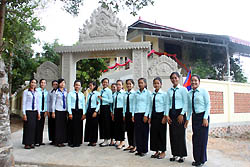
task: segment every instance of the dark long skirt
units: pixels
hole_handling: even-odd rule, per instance
[[[36,131],[36,127],[38,112],[36,111],[27,111],[29,110],[26,111],[27,121],[24,121],[23,126],[23,139],[22,144],[26,145],[30,145],[35,144]]]
[[[86,120],[85,129],[84,142],[97,143],[98,137],[98,114],[97,117],[93,118],[92,116],[96,109],[97,108],[93,108],[89,110],[88,110],[86,114]]]
[[[167,125],[166,124],[162,124],[162,120],[164,116],[164,112],[160,112],[162,113],[153,113],[151,119],[150,136],[150,149],[153,151],[162,151],[162,152],[166,151],[166,130]]]
[[[196,162],[205,163],[207,160],[207,147],[208,137],[209,127],[206,127],[202,126],[204,114],[205,112],[197,114],[192,114],[192,126],[193,134],[192,138],[193,148],[193,155],[194,159]],[[209,117],[208,120],[209,122]]]
[[[182,109],[177,109],[173,111],[171,110],[170,109],[169,115],[172,121],[173,122],[169,125],[170,135],[170,142],[172,155],[175,156],[185,157],[187,156],[186,139],[186,130],[184,127],[184,126],[186,119],[186,114],[184,114],[183,119],[184,117],[184,122],[181,124],[178,123],[177,118],[181,113],[182,111]]]
[[[55,111],[55,144],[62,144],[67,142],[67,113],[69,112],[65,111]]]
[[[140,153],[147,153],[148,151],[148,147],[149,131],[149,124],[143,122],[144,114],[146,113],[135,113],[134,117],[135,121],[135,138],[137,150]]]
[[[45,119],[44,114],[45,114],[44,112],[40,112],[41,119],[39,121],[37,118],[36,129],[36,137],[35,144],[42,144],[43,142],[43,135],[44,127]]]
[[[114,111],[114,117],[115,133],[115,140],[118,141],[124,141],[125,137],[125,125],[123,119],[123,108],[116,108]]]
[[[115,139],[115,124],[113,120],[111,118],[110,125],[110,137],[111,139]]]
[[[82,144],[83,134],[83,121],[81,119],[83,114],[83,110],[81,109],[77,109],[79,110],[72,109],[72,116],[73,116],[72,120],[68,120],[69,122],[69,139],[68,143],[71,145],[72,144],[74,146],[78,146]]]
[[[52,112],[48,113],[51,115],[48,117],[48,130],[49,140],[53,142],[54,144],[55,140],[55,118],[52,118]]]
[[[108,105],[101,105],[100,109],[99,122],[100,138],[101,139],[110,139],[111,121],[111,117],[110,106]]]
[[[132,120],[132,113],[128,112],[126,112],[125,115],[125,130],[127,131],[127,135],[128,141],[129,146],[135,146],[135,142],[133,141],[135,141],[134,134],[134,122]]]

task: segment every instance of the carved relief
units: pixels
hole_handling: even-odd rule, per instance
[[[151,61],[151,64],[148,69],[148,75],[151,76],[171,76],[169,75],[173,72],[181,72],[181,69],[178,68],[178,64],[172,59],[166,56],[162,56],[158,57],[154,57]]]
[[[87,20],[83,26],[83,27],[84,28],[79,30],[79,42],[82,43],[99,43],[103,42],[107,43],[107,41],[111,42],[126,41],[127,28],[122,23],[116,16],[113,12],[112,10],[108,10],[104,8],[100,7],[98,9],[93,12],[90,18],[90,22]]]
[[[38,80],[42,79],[42,78],[47,80],[48,81],[55,80],[53,79],[58,79],[59,77],[59,71],[58,67],[54,63],[47,61],[40,65],[37,69],[37,73],[34,74],[35,78]]]

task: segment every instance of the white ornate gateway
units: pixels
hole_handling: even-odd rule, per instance
[[[114,80],[117,79],[127,79],[128,77],[136,80],[141,77],[152,78],[153,76],[164,75],[165,71],[168,76],[170,72],[168,66],[165,64],[167,60],[160,58],[162,64],[158,68],[156,63],[153,63],[148,70],[148,63],[152,64],[151,63],[151,59],[146,57],[151,47],[150,42],[130,42],[126,40],[127,29],[111,10],[108,10],[100,7],[91,14],[90,21],[87,20],[83,27],[79,32],[79,44],[72,46],[61,46],[56,48],[56,52],[61,55],[61,75],[66,81],[67,88],[72,91],[73,87],[73,83],[76,78],[76,64],[78,60],[84,59],[107,58],[126,57],[134,61],[130,65],[130,69],[125,72],[118,71],[116,75],[112,78],[112,75],[106,74],[109,77]],[[171,69],[171,71],[176,71],[177,67],[176,69]],[[168,65],[172,67],[172,63]],[[150,83],[149,87],[152,87]]]

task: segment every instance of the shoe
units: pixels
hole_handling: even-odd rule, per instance
[[[175,161],[176,159],[176,157],[174,155],[171,159],[170,157],[170,161]]]
[[[54,145],[56,143],[52,142],[51,141],[50,145]]]
[[[123,144],[120,148],[119,146],[119,144],[116,148],[116,149],[120,149],[124,147],[126,146],[124,145]]]
[[[109,146],[109,144],[101,144],[100,147],[105,147]]]
[[[110,142],[109,146],[115,146],[114,142],[112,145]]]
[[[140,156],[142,154],[138,152],[134,154],[137,156]]]
[[[36,147],[40,147],[40,144],[35,144]]]
[[[203,165],[199,162],[194,161],[193,163],[192,161],[192,166],[199,166]]]
[[[157,158],[158,157],[160,153],[158,152],[156,153],[152,155],[151,154],[151,158]]]
[[[134,148],[131,148],[130,146],[122,150],[124,151],[128,151]]]
[[[75,145],[75,147],[80,147],[80,144],[76,144],[78,145]]]
[[[160,159],[164,159],[165,158],[165,154],[164,156],[160,156],[160,154],[155,158]]]
[[[25,144],[24,149],[30,149],[32,148],[28,145],[26,145]]]
[[[98,145],[100,146],[105,143],[103,142]]]
[[[96,143],[91,143],[91,146],[94,147],[96,146]]]
[[[141,154],[138,156],[143,157],[147,154],[145,153],[139,153]]]
[[[40,145],[45,145],[45,143],[40,143]]]
[[[35,146],[33,145],[30,146],[31,149],[35,149]]]
[[[184,162],[184,158],[180,157],[178,161],[179,163],[183,163]]]
[[[133,149],[128,152],[130,153],[135,153],[136,151],[137,150],[133,150]]]

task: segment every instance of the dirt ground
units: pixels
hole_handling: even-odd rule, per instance
[[[221,138],[217,138],[212,136],[209,136],[208,145],[208,149],[214,149],[219,151],[233,159],[238,160],[242,160],[250,162],[250,132],[246,132],[248,133],[240,134],[230,134],[226,137]],[[13,133],[23,128],[23,122],[21,118],[16,116],[11,116],[11,132]],[[191,139],[192,133],[190,132],[188,132],[187,137],[189,139]]]

